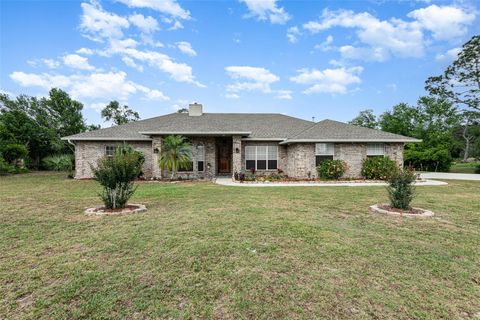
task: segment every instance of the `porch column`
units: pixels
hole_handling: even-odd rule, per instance
[[[152,137],[152,177],[155,179],[161,179],[162,177],[162,173],[159,164],[159,160],[161,152],[162,138],[161,136],[156,136]]]
[[[240,173],[242,168],[241,157],[242,159],[241,151],[242,153],[242,147],[241,136],[232,136],[232,144],[233,142],[232,149],[232,178],[234,178],[234,176],[235,172]]]

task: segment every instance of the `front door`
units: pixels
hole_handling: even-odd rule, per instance
[[[231,173],[232,157],[232,140],[228,138],[222,138],[217,141],[218,163],[218,173],[221,174],[227,174]]]

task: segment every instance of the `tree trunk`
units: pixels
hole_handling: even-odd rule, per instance
[[[468,135],[468,123],[466,123],[463,128],[462,135],[465,141],[465,146],[464,151],[463,162],[466,162],[468,158],[471,140],[473,139],[473,137]]]

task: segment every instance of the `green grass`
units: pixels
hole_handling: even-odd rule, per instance
[[[480,166],[480,162],[476,162],[464,163],[459,162],[453,164],[450,169],[450,172],[455,173],[478,173],[474,170],[476,170],[477,166]]]
[[[146,204],[149,210],[143,214],[108,217],[86,217],[82,211],[87,207],[99,204],[96,182],[68,180],[61,174],[34,173],[0,178],[0,319],[37,319],[122,318],[137,319],[170,318],[240,319],[301,319],[322,318],[345,319],[474,319],[480,317],[480,182],[450,181],[448,186],[419,187],[415,205],[436,211],[434,219],[409,219],[371,215],[368,205],[387,201],[384,187],[318,187],[252,188],[224,187],[208,183],[189,183],[175,184],[141,183],[132,201]]]

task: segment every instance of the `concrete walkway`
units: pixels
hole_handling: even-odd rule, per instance
[[[385,186],[388,184],[381,182],[377,183],[359,182],[351,182],[333,183],[311,182],[303,182],[281,183],[243,183],[235,182],[229,177],[219,177],[214,181],[218,184],[226,186],[251,187],[297,187],[301,186],[304,187],[306,186],[311,187],[315,186],[326,187],[331,187],[346,186],[355,187],[366,186],[370,187],[379,186]],[[434,186],[447,185],[447,183],[445,182],[433,180],[427,180],[425,181],[418,182],[414,185],[419,186]]]
[[[431,172],[424,172],[426,173],[421,173],[420,176],[424,179],[444,179],[461,180],[480,181],[480,174],[473,174],[453,173]]]

